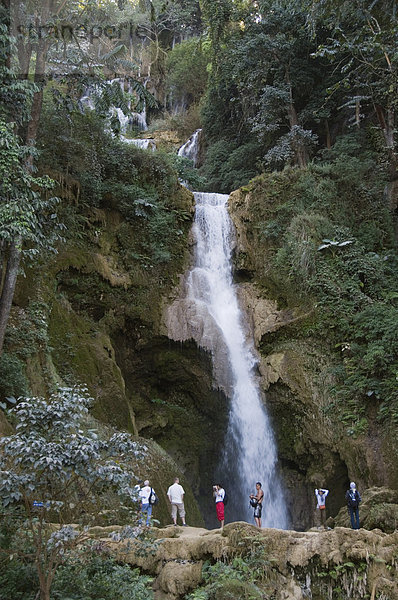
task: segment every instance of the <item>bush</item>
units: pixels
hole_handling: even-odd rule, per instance
[[[174,106],[180,106],[186,108],[193,103],[198,103],[206,88],[208,74],[207,71],[208,57],[202,45],[200,38],[192,38],[178,44],[168,53],[166,66],[167,70],[166,82],[166,86],[170,99],[170,104]]]
[[[209,146],[204,164],[200,171],[207,181],[206,190],[222,193],[229,193],[243,185],[248,183],[258,172],[256,166],[260,152],[257,144],[253,142],[245,144],[239,146],[230,141],[224,140],[220,140]]]
[[[4,352],[3,352],[0,358],[0,397],[3,398],[9,396],[13,396],[17,397],[26,393],[28,387],[28,383],[25,374],[25,365],[17,356]]]
[[[151,587],[152,578],[140,574],[138,569],[132,569],[128,566],[118,564],[111,558],[100,552],[97,556],[93,555],[87,559],[77,556],[58,569],[52,589],[52,599],[57,600],[113,600],[118,597],[124,600],[150,600],[154,597]]]
[[[188,596],[188,600],[260,600],[264,597],[255,583],[255,574],[250,571],[250,560],[235,559],[229,564],[218,562],[213,565],[206,563],[203,568],[203,578],[206,584]]]

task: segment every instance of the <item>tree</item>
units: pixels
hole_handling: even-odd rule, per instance
[[[168,54],[167,61],[167,77],[166,82],[169,94],[169,101],[170,105],[176,105],[180,104],[186,107],[193,103],[198,103],[205,90],[207,82],[207,69],[208,59],[199,38],[193,38],[176,45]]]
[[[22,144],[15,132],[15,127],[13,123],[7,123],[0,118],[0,145],[1,151],[0,172],[0,281],[2,281],[0,301],[0,355],[3,345],[6,327],[9,315],[21,258],[23,254],[32,257],[44,250],[54,250],[54,244],[60,239],[61,227],[56,219],[55,208],[57,198],[48,196],[54,183],[47,177],[34,177],[26,167],[26,159],[33,153],[33,149],[28,148]],[[4,278],[1,277],[4,263]]]
[[[299,1],[291,2],[276,2],[268,0],[262,0],[258,5],[258,13],[249,15],[247,22],[247,43],[240,49],[242,66],[245,70],[244,54],[249,50],[252,58],[257,56],[257,64],[243,80],[241,86],[249,79],[257,91],[254,103],[255,113],[252,118],[253,130],[262,137],[267,137],[270,133],[277,132],[284,134],[277,140],[275,147],[265,155],[265,162],[277,165],[292,162],[302,167],[307,164],[309,157],[309,149],[316,139],[305,125],[313,116],[306,108],[316,85],[318,64],[310,64],[308,57],[314,46],[305,27],[305,17]]]
[[[104,57],[93,56],[91,47],[86,51],[87,44],[81,43],[80,35],[94,37],[94,23],[90,31],[87,21],[97,3],[92,2],[82,3],[77,0],[29,0],[25,3],[12,3],[6,0],[0,9],[4,22],[0,27],[0,116],[3,120],[1,126],[1,145],[5,153],[1,169],[7,175],[1,183],[0,194],[0,209],[5,220],[0,235],[0,256],[2,260],[3,277],[0,281],[0,355],[2,351],[5,332],[12,304],[20,263],[27,243],[31,252],[44,247],[43,222],[46,218],[49,206],[48,199],[42,201],[40,192],[47,194],[50,183],[48,179],[34,177],[35,146],[38,136],[43,100],[43,93],[49,76],[61,79],[62,86],[55,88],[54,93],[61,95],[60,89],[66,89],[67,100],[72,110],[76,103],[76,86],[69,80],[78,81],[77,90],[81,89],[87,79],[84,74],[97,72],[108,62],[113,66],[123,50],[123,45],[118,44],[118,32],[109,34],[101,28],[101,35],[110,42],[112,49]],[[108,111],[112,103],[127,110],[128,102],[119,85],[114,85],[100,96]],[[134,80],[131,87],[137,102],[151,102],[151,97],[140,82]]]
[[[390,168],[390,179],[395,179],[397,175],[398,158],[395,139],[396,117],[398,102],[398,80],[397,27],[398,5],[397,0],[345,0],[317,2],[310,0],[306,3],[309,16],[309,21],[314,29],[320,21],[330,31],[326,43],[319,45],[316,55],[326,57],[333,63],[340,77],[331,90],[332,94],[337,90],[344,90],[347,104],[351,104],[354,108],[356,125],[360,126],[362,104],[368,114],[373,111],[383,135]]]
[[[319,120],[315,115],[318,99],[323,100],[323,96],[317,92],[325,72],[320,67],[321,61],[310,59],[310,54],[317,49],[306,27],[306,17],[299,0],[287,1],[264,0],[254,3],[244,2],[232,3],[225,0],[216,4],[204,2],[204,13],[207,19],[213,48],[213,68],[211,74],[207,102],[203,111],[206,137],[213,137],[213,133],[224,135],[230,129],[235,142],[246,143],[256,138],[263,164],[280,167],[288,163],[305,167],[309,158],[309,150],[316,140],[313,130]]]
[[[16,433],[0,440],[0,496],[4,513],[17,510],[25,525],[19,535],[26,538],[27,545],[20,551],[23,558],[34,562],[39,579],[41,600],[49,600],[51,587],[57,568],[63,563],[73,549],[89,544],[87,527],[95,521],[103,507],[103,494],[111,490],[121,499],[126,499],[132,505],[137,499],[134,476],[128,464],[130,458],[143,456],[145,450],[127,434],[117,433],[107,439],[100,439],[94,430],[83,431],[84,422],[91,400],[82,388],[64,388],[53,394],[48,402],[42,398],[27,398],[21,401],[10,412],[16,423]],[[138,527],[134,534],[140,533]]]

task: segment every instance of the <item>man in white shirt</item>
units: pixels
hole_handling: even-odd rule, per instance
[[[144,485],[139,492],[139,496],[141,500],[141,510],[142,514],[146,513],[146,525],[149,526],[152,513],[152,505],[149,500],[152,490],[152,489],[149,485],[149,480],[145,480]]]
[[[182,521],[183,526],[186,526],[185,517],[185,510],[183,501],[185,492],[183,488],[179,483],[179,479],[180,478],[176,477],[173,484],[168,488],[167,495],[169,500],[171,504],[171,514],[173,521],[175,527],[177,524],[177,510],[180,517]]]

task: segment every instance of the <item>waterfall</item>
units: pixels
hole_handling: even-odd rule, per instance
[[[124,134],[133,127],[137,128],[141,131],[146,131],[148,127],[146,119],[146,107],[145,102],[141,112],[132,111],[132,103],[130,99],[128,103],[129,112],[128,116],[124,114],[121,108],[111,107],[109,111],[109,116],[116,115],[120,124],[121,139],[125,142]],[[83,112],[87,109],[91,110],[95,110],[95,105],[94,98],[99,97],[103,94],[103,90],[101,86],[97,85],[93,85],[88,87],[85,91],[79,102],[80,108]],[[122,78],[116,78],[106,82],[110,84],[116,83],[120,86],[123,93],[126,92],[131,96],[135,93],[130,82],[126,81]],[[127,86],[127,90],[125,90],[126,84]]]
[[[195,218],[192,232],[195,243],[193,266],[185,277],[183,284],[182,298],[176,300],[169,308],[166,315],[166,323],[170,338],[177,340],[195,339],[199,346],[211,351],[213,358],[213,373],[216,385],[224,391],[231,401],[224,447],[220,449],[220,461],[217,477],[227,490],[229,500],[226,511],[227,521],[242,520],[253,522],[253,509],[249,505],[249,493],[256,493],[255,484],[260,480],[264,493],[262,525],[268,527],[287,528],[287,514],[284,495],[278,477],[276,447],[271,425],[265,406],[257,370],[257,358],[253,339],[245,329],[243,315],[239,306],[236,286],[233,281],[232,254],[234,243],[234,228],[228,212],[228,195],[213,193],[194,192],[196,204]],[[195,161],[200,131],[199,129],[180,149],[179,155],[188,156]]]
[[[219,470],[221,481],[229,491],[228,515],[235,520],[253,520],[253,509],[249,507],[249,492],[255,492],[255,482],[262,481],[264,494],[263,509],[263,526],[286,528],[284,497],[278,482],[276,449],[271,427],[255,372],[257,361],[253,344],[246,338],[235,287],[233,283],[231,255],[234,233],[227,206],[228,196],[219,194],[195,193],[196,209],[194,232],[196,243],[194,266],[188,276],[187,287],[192,305],[197,307],[203,321],[202,327],[206,330],[206,320],[212,324],[210,330],[216,333],[216,340],[206,339],[206,345],[211,347],[215,361],[218,361],[219,384],[225,388],[231,401],[226,441]]]
[[[197,166],[198,158],[199,147],[200,135],[203,129],[197,129],[194,133],[184,145],[178,150],[178,155],[192,160],[195,166]]]
[[[123,137],[122,140],[126,143],[132,144],[136,146],[141,149],[150,149],[153,151],[157,150],[156,149],[156,144],[155,140],[148,138],[131,138],[131,139]]]
[[[126,116],[123,112],[121,108],[116,108],[112,106],[110,110],[110,114],[116,116],[120,124],[120,132],[121,138],[127,131],[127,130],[129,122],[129,117]]]

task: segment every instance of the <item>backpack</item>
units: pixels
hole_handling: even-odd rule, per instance
[[[149,498],[149,504],[154,505],[156,505],[158,502],[158,498],[156,494],[152,488],[151,487],[151,492]]]
[[[359,504],[358,500],[357,491],[354,494],[354,498],[351,493],[348,493],[348,504],[351,508],[356,509],[358,508]]]
[[[224,489],[224,497],[223,502],[225,507],[226,506],[228,502],[228,497]]]

